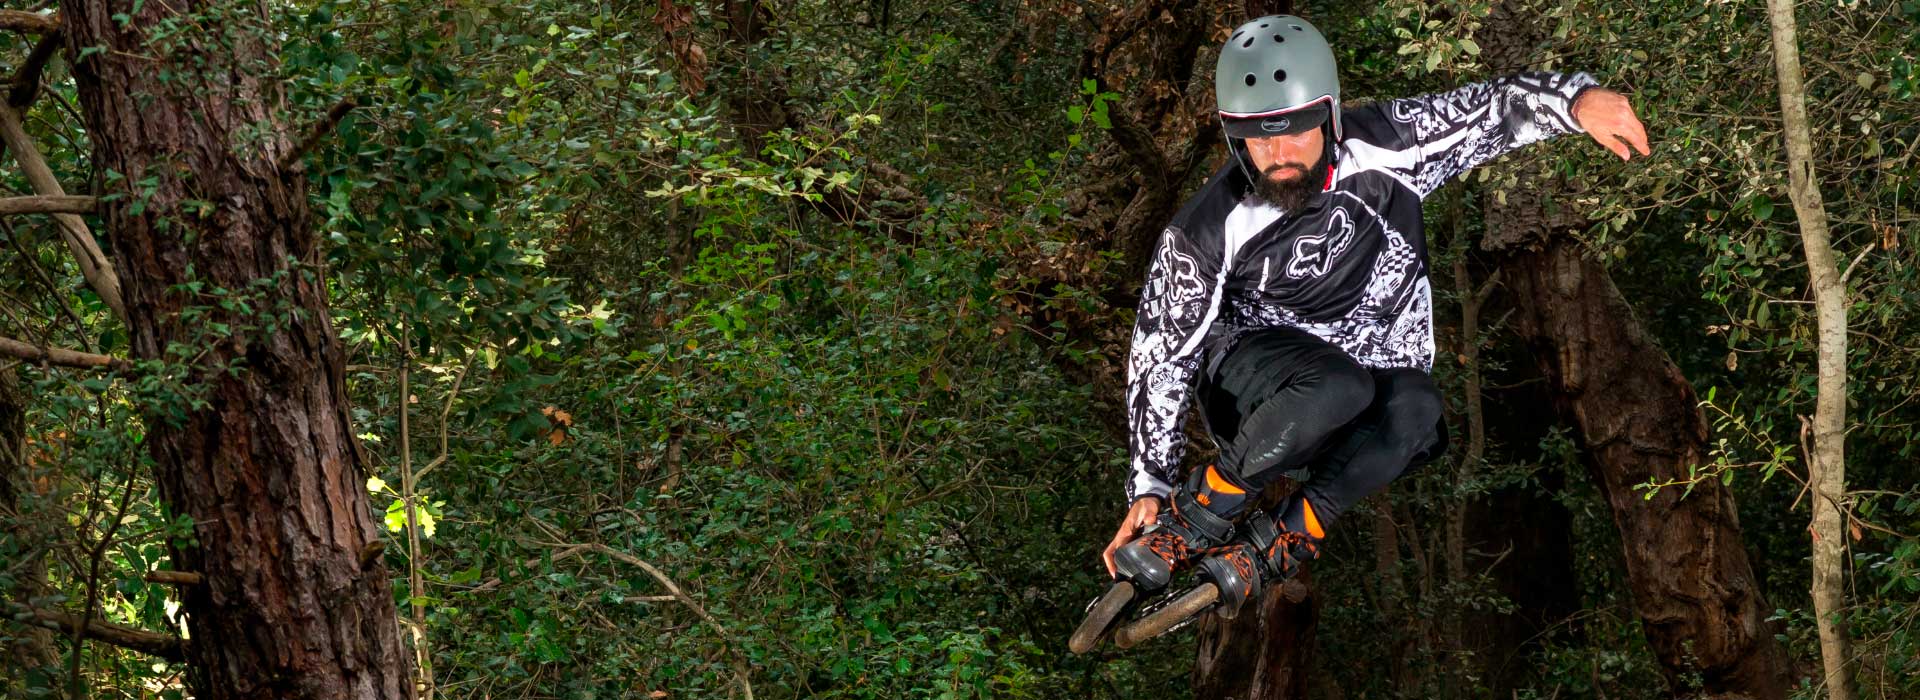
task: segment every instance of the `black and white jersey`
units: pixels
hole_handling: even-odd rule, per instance
[[[1561,134],[1580,132],[1569,111],[1577,92],[1597,83],[1586,73],[1531,72],[1466,86],[1453,91],[1346,108],[1325,191],[1294,213],[1247,196],[1252,184],[1237,163],[1229,162],[1177,213],[1156,247],[1140,301],[1129,360],[1127,393],[1132,469],[1127,499],[1169,494],[1186,440],[1179,427],[1204,350],[1228,345],[1239,331],[1274,326],[1298,327],[1343,348],[1362,365],[1375,368],[1415,367],[1431,371],[1435,351],[1421,200],[1451,178],[1512,149]]]

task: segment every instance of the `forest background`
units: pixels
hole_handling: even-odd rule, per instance
[[[1849,309],[1845,494],[1805,488],[1817,375],[1814,306],[1790,189],[1766,4],[1745,0],[1279,3],[1199,1],[765,2],[147,2],[21,7],[0,12],[0,50],[10,67],[0,208],[0,694],[7,697],[886,698],[1409,698],[1920,697],[1920,493],[1914,483],[1920,283],[1915,274],[1920,1],[1812,2],[1797,7],[1815,161]],[[1215,46],[1244,18],[1292,10],[1332,39],[1349,103],[1429,92],[1524,69],[1585,70],[1631,97],[1653,140],[1652,158],[1623,163],[1578,136],[1520,150],[1441,190],[1426,208],[1452,451],[1346,516],[1301,596],[1274,595],[1231,628],[1212,621],[1133,651],[1070,656],[1063,641],[1105,579],[1098,556],[1121,514],[1127,460],[1119,388],[1146,251],[1175,209],[1225,157],[1210,97]],[[1811,507],[1823,498],[1844,516],[1844,683],[1824,670],[1812,586]]]

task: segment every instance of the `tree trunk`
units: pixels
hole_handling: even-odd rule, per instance
[[[1832,700],[1851,700],[1855,695],[1847,665],[1849,641],[1844,621],[1845,535],[1840,508],[1845,498],[1844,436],[1846,428],[1847,318],[1845,282],[1833,254],[1822,196],[1813,172],[1811,137],[1798,52],[1793,4],[1782,0],[1768,0],[1768,4],[1788,160],[1790,193],[1799,224],[1813,290],[1818,325],[1817,396],[1809,477],[1815,496],[1812,500],[1813,599],[1822,654],[1825,686]]]
[[[161,496],[169,512],[191,517],[193,539],[169,542],[174,567],[204,574],[204,583],[180,589],[191,641],[187,646],[190,688],[198,698],[410,698],[414,693],[390,587],[349,423],[342,354],[331,324],[305,179],[290,167],[297,158],[282,92],[273,75],[278,48],[264,4],[174,0],[170,2],[64,1],[60,9],[94,164],[104,194],[124,195],[102,206],[125,288],[132,351],[140,359],[161,359],[181,368],[180,397],[149,404],[144,428]]]
[[[1270,586],[1232,621],[1224,621],[1208,613],[1198,623],[1198,648],[1192,678],[1194,697],[1203,700],[1306,700],[1315,627],[1318,619],[1318,597],[1313,595],[1310,571],[1303,569],[1299,575],[1286,583]]]
[[[20,510],[20,495],[27,483],[27,455],[25,435],[25,398],[17,385],[15,371],[3,368],[0,372],[0,561],[7,562],[8,568],[24,563],[0,593],[0,600],[31,606],[35,598],[45,594],[47,568],[45,556],[35,550],[44,543],[33,525]],[[50,676],[58,661],[52,632],[42,627],[10,622],[0,623],[0,697],[25,697],[29,688],[53,688],[58,681]],[[28,557],[23,563],[14,557]],[[0,572],[0,581],[9,575]]]
[[[1516,330],[1534,348],[1561,412],[1574,424],[1584,458],[1604,494],[1621,535],[1629,583],[1645,633],[1675,693],[1687,693],[1694,673],[1706,694],[1772,699],[1784,698],[1788,687],[1784,658],[1765,620],[1770,611],[1751,571],[1731,494],[1718,480],[1703,480],[1684,498],[1680,488],[1661,488],[1649,501],[1635,485],[1688,478],[1688,466],[1706,463],[1707,429],[1691,385],[1639,325],[1602,266],[1586,258],[1570,230],[1556,230],[1533,247],[1508,251],[1501,261],[1516,304]],[[1487,221],[1498,229],[1528,220],[1523,209],[1535,203],[1490,207]]]
[[[1707,427],[1691,384],[1642,328],[1603,267],[1588,258],[1574,234],[1587,222],[1555,204],[1558,181],[1538,174],[1525,190],[1485,202],[1487,234],[1482,247],[1495,253],[1512,298],[1516,331],[1533,350],[1563,418],[1573,425],[1583,458],[1607,500],[1622,541],[1629,584],[1645,634],[1676,694],[1688,694],[1695,677],[1705,694],[1772,700],[1785,697],[1788,685],[1785,658],[1765,620],[1770,611],[1750,567],[1731,494],[1717,479],[1700,482],[1684,499],[1679,488],[1660,489],[1650,501],[1634,486],[1688,478],[1688,466],[1707,462]],[[1479,36],[1489,64],[1498,72],[1528,67],[1544,34],[1542,19],[1529,6],[1509,1],[1495,6]]]

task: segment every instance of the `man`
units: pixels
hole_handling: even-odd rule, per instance
[[[1267,16],[1245,23],[1230,36],[1217,61],[1216,98],[1232,158],[1177,214],[1158,244],[1140,303],[1131,352],[1127,392],[1132,460],[1128,513],[1104,554],[1110,574],[1148,592],[1165,586],[1174,572],[1199,562],[1201,576],[1220,587],[1220,613],[1230,618],[1261,585],[1293,575],[1302,561],[1316,557],[1325,532],[1351,505],[1386,486],[1413,461],[1430,459],[1440,451],[1442,399],[1430,377],[1434,348],[1421,201],[1449,179],[1504,152],[1561,134],[1584,132],[1623,159],[1649,152],[1644,129],[1621,94],[1602,88],[1586,73],[1527,72],[1443,93],[1342,109],[1333,53],[1318,30],[1297,16]],[[1219,450],[1217,463],[1198,469],[1174,489],[1184,438],[1179,427],[1197,374],[1201,410]],[[1263,488],[1283,473],[1313,465],[1302,488],[1272,512],[1248,512]]]

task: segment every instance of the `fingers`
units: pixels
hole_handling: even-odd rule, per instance
[[[1623,160],[1630,160],[1630,153],[1620,134],[1610,131],[1595,134],[1596,141],[1608,150]]]
[[[1628,138],[1631,143],[1636,146],[1642,155],[1650,155],[1649,139],[1643,123],[1637,117],[1633,117],[1630,112],[1628,126]]]
[[[1130,541],[1145,527],[1157,518],[1159,500],[1152,498],[1144,498],[1137,501],[1130,507],[1113,539],[1103,552],[1103,560],[1111,578],[1117,576],[1117,569],[1114,559],[1114,554],[1118,548]]]
[[[1114,560],[1114,552],[1122,545],[1131,538],[1132,532],[1137,528],[1130,522],[1126,522],[1103,552],[1104,562],[1111,578],[1117,575],[1117,570]]]

